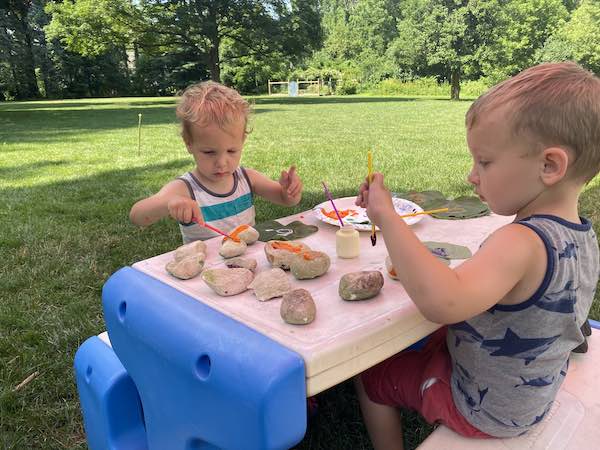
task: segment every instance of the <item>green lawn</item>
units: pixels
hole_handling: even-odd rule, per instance
[[[133,202],[158,190],[165,182],[192,168],[191,160],[180,140],[174,114],[174,98],[124,98],[0,104],[0,448],[14,449],[86,448],[72,366],[74,352],[85,339],[104,330],[101,308],[101,287],[110,275],[119,268],[172,249],[181,244],[177,225],[169,219],[141,231],[128,223],[128,212]],[[439,190],[452,197],[472,192],[465,180],[470,164],[462,121],[470,102],[452,102],[440,99],[375,97],[303,98],[255,98],[255,114],[242,162],[277,178],[280,170],[296,163],[305,186],[302,203],[294,209],[275,207],[260,201],[256,204],[258,222],[305,210],[325,199],[320,182],[326,179],[335,197],[353,195],[365,174],[367,149],[373,149],[375,169],[384,172],[391,189]],[[301,449],[351,449],[370,448],[349,382],[319,395],[319,413],[311,422]],[[580,211],[594,221],[600,233],[600,182],[597,178],[582,195]],[[412,415],[406,438],[408,447],[413,449],[430,430]],[[142,146],[138,154],[138,114],[143,113]],[[13,389],[33,372],[40,373],[20,390]],[[591,317],[600,320],[600,304],[597,294]]]

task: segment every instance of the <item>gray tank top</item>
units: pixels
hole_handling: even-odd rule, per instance
[[[536,232],[545,245],[547,254],[547,269],[543,282],[531,298],[517,305],[496,305],[489,310],[467,321],[451,325],[448,329],[447,343],[452,362],[452,376],[451,385],[454,402],[461,413],[477,429],[496,437],[514,437],[522,434],[541,421],[550,408],[566,374],[570,352],[584,340],[580,328],[586,319],[594,297],[600,270],[598,241],[589,221],[582,218],[582,224],[571,223],[555,216],[536,215],[518,222]]]

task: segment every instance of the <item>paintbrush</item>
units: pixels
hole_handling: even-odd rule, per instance
[[[404,218],[428,214],[432,214],[436,213],[449,211],[449,208],[439,208],[441,209],[436,209],[432,210],[422,211],[408,214],[400,215],[400,218]]]
[[[332,205],[336,215],[340,223],[341,227],[343,227],[344,223],[339,213],[335,204],[332,196],[325,182],[323,180],[322,183],[325,193]]]
[[[197,218],[193,217],[191,220],[199,225],[211,230],[228,238],[233,240],[235,242],[239,243],[240,239],[236,237],[234,237],[215,227],[203,222],[200,222]]]
[[[368,152],[368,181],[369,187],[372,182],[373,175],[372,174],[372,154],[370,150]],[[375,224],[371,222],[371,234],[370,238],[371,240],[372,246],[376,246],[376,233]]]

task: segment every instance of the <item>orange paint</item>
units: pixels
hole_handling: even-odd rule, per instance
[[[233,238],[237,238],[239,234],[249,228],[249,225],[241,225],[237,227],[229,235]]]
[[[340,216],[342,219],[349,215],[354,216],[358,215],[358,213],[353,209],[345,209],[347,210],[342,210],[338,211]],[[331,219],[338,220],[337,216],[334,210],[332,210],[328,211],[323,208],[321,208],[321,213]]]
[[[249,225],[241,225],[237,227],[229,234],[229,235],[234,242],[239,243],[241,240],[238,235],[245,230],[249,228]],[[230,238],[226,237],[224,239],[223,237],[223,242]]]
[[[275,249],[280,250],[284,250],[289,251],[295,253],[299,253],[302,251],[302,247],[287,243],[283,242],[273,242],[272,247]]]
[[[308,261],[314,260],[317,256],[314,252],[307,251],[307,252],[302,253],[303,258]]]

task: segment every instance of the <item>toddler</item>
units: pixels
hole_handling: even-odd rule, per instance
[[[130,212],[130,219],[136,225],[147,226],[169,215],[179,222],[184,244],[217,236],[213,231],[192,222],[192,218],[209,224],[228,233],[240,225],[255,225],[255,211],[253,200],[255,194],[277,204],[291,206],[298,204],[301,198],[302,184],[294,166],[283,172],[277,182],[257,171],[239,166],[244,144],[248,131],[249,104],[234,90],[218,83],[209,81],[190,86],[185,90],[177,107],[176,113],[181,122],[183,142],[195,161],[195,169],[164,185],[159,192],[134,204]]]
[[[434,333],[421,351],[404,351],[357,376],[355,380],[362,413],[375,449],[402,449],[401,416],[396,406],[417,410],[430,423],[442,423],[462,435],[473,437],[515,437],[527,432],[545,418],[565,377],[571,351],[585,341],[581,328],[593,301],[600,271],[598,242],[589,220],[579,216],[578,201],[581,190],[600,170],[600,79],[574,63],[549,63],[532,67],[492,88],[474,102],[466,114],[467,142],[474,163],[467,179],[495,214],[515,216],[514,221],[491,234],[473,257],[453,269],[438,261],[396,213],[382,175],[376,173],[371,184],[361,184],[356,204],[367,208],[368,216],[379,226],[395,270],[409,295],[426,319],[446,326]]]

